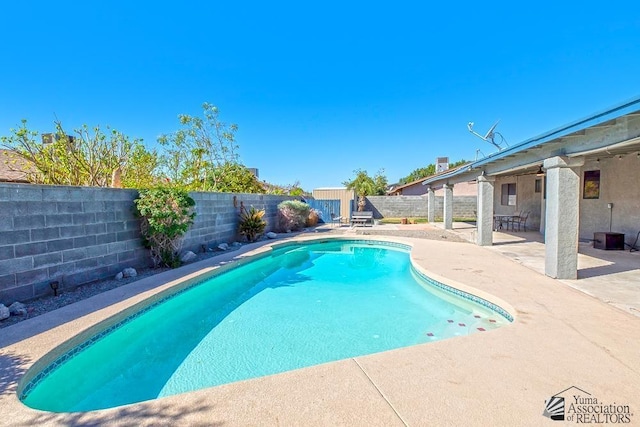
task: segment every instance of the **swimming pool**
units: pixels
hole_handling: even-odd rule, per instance
[[[492,329],[511,321],[510,314],[486,301],[435,282],[412,268],[408,246],[382,242],[338,240],[280,247],[260,258],[167,296],[122,319],[111,320],[109,327],[61,355],[39,372],[31,372],[20,393],[23,402],[32,408],[58,412],[84,411],[118,406],[361,355]]]

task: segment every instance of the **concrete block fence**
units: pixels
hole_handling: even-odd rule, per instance
[[[373,211],[375,218],[386,218],[421,217],[427,218],[428,214],[428,206],[427,195],[423,196],[367,196],[365,210]],[[457,218],[476,218],[477,196],[454,196],[453,201],[453,216]],[[443,205],[443,197],[439,196],[434,198],[436,203],[435,210],[437,219],[442,219]]]
[[[139,268],[149,266],[150,260],[148,250],[142,246],[139,221],[134,214],[134,201],[138,196],[137,190],[86,187],[52,186],[0,183],[0,303],[8,305],[15,301],[24,301],[52,293],[50,282],[58,281],[61,289],[72,289],[82,284],[114,276],[125,267]],[[277,214],[277,204],[291,197],[267,195],[207,193],[197,192],[191,194],[196,202],[196,218],[184,241],[184,248],[197,252],[204,244],[208,247],[236,240],[237,216],[240,204],[266,210],[265,218],[268,223],[268,230],[272,230]]]

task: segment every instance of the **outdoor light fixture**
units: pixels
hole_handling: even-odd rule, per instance
[[[542,168],[542,165],[540,165],[538,171],[536,172],[536,176],[544,176],[545,173],[544,172]]]
[[[49,284],[54,293],[54,296],[56,296],[58,295],[59,283],[58,281],[52,281],[54,282],[50,282],[50,284]]]

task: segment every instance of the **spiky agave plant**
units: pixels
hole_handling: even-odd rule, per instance
[[[253,206],[248,210],[243,207],[239,219],[239,233],[246,236],[249,242],[254,242],[264,231],[267,223],[263,218],[266,210],[257,210]]]

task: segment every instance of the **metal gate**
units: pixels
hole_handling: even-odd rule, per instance
[[[306,199],[306,203],[310,205],[311,208],[318,210],[321,214],[320,218],[320,222],[326,223],[330,223],[332,216],[340,216],[340,210],[341,204],[340,200],[324,200]]]

